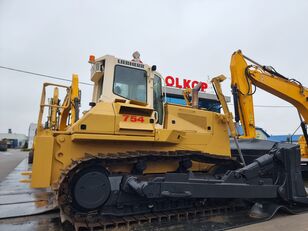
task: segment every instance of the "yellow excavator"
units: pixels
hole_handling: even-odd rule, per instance
[[[277,72],[273,67],[261,65],[255,61],[247,57],[239,50],[233,53],[230,66],[231,72],[231,85],[234,102],[235,114],[235,122],[241,122],[243,130],[243,135],[240,137],[246,139],[256,138],[256,133],[254,113],[253,95],[257,87],[258,87],[290,103],[297,109],[303,134],[300,138],[299,142],[302,158],[308,158],[308,138],[306,126],[308,122],[308,89],[305,87],[298,81],[294,79],[290,79]],[[252,64],[247,64],[248,62]]]
[[[68,221],[74,225],[75,229],[86,228],[93,230],[98,227],[108,228],[113,227],[128,227],[133,224],[165,219],[170,220],[204,214],[211,208],[215,211],[221,211],[221,205],[228,206],[224,211],[232,211],[231,206],[238,205],[238,200],[243,200],[249,207],[258,204],[274,202],[278,205],[286,208],[307,205],[308,201],[300,171],[299,152],[297,145],[275,143],[267,146],[266,154],[260,156],[246,165],[241,153],[246,147],[238,144],[233,124],[232,115],[228,110],[220,86],[223,76],[219,76],[213,80],[217,95],[224,107],[225,114],[218,113],[199,108],[198,99],[199,84],[192,89],[192,103],[188,106],[173,105],[165,103],[162,87],[162,78],[155,65],[148,65],[141,62],[139,53],[135,52],[131,61],[108,55],[98,58],[90,55],[91,79],[94,84],[92,101],[89,109],[81,114],[79,110],[81,95],[78,85],[78,75],[73,75],[71,86],[67,86],[48,83],[44,84],[41,98],[37,132],[34,142],[34,156],[32,172],[29,172],[31,187],[51,189],[54,194],[53,202],[59,207],[62,222]],[[229,137],[229,129],[234,138],[237,152],[241,158],[237,159],[232,156]],[[48,99],[47,94],[49,87],[53,87],[53,96]],[[62,101],[60,95],[63,89],[66,94]]]

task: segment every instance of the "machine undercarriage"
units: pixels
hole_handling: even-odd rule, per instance
[[[219,158],[199,152],[180,151],[176,152],[155,152],[143,151],[117,154],[101,155],[95,155],[88,154],[86,158],[75,162],[64,174],[57,192],[62,221],[68,220],[77,228],[92,228],[99,227],[113,219],[129,217],[136,215],[147,215],[161,213],[171,213],[175,214],[179,211],[189,211],[193,214],[224,205],[226,211],[234,206],[237,199],[241,199],[242,203],[237,202],[239,208],[252,207],[251,216],[267,217],[270,211],[261,211],[260,204],[280,206],[290,209],[300,208],[308,203],[300,169],[300,155],[298,147],[294,145],[277,144],[266,154],[261,156],[245,167],[241,167],[237,161],[225,158]],[[181,160],[184,165],[176,172],[160,174],[142,174],[148,160],[164,161],[170,158]],[[190,172],[188,169],[192,160],[224,166],[219,172]],[[118,162],[127,163],[134,163],[136,167],[131,174],[111,173],[106,167]],[[267,206],[261,207],[266,210]],[[225,173],[221,174],[223,168]]]

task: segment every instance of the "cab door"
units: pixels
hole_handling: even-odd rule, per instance
[[[153,108],[156,114],[157,118],[157,124],[162,126],[163,125],[164,115],[164,104],[162,88],[162,78],[157,74],[154,75],[153,86]]]

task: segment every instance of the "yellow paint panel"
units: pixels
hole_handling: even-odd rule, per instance
[[[167,117],[165,121],[165,125],[167,129],[174,130],[202,132],[205,132],[212,133],[212,130],[208,130],[208,125],[212,125],[212,118],[214,114],[213,112],[209,112],[204,110],[200,110],[188,107],[184,107],[176,105],[167,104],[166,107],[166,111]]]
[[[51,177],[52,169],[52,163],[54,144],[54,140],[53,136],[38,136],[35,138],[34,157],[34,158],[32,170],[31,187],[38,188],[45,188],[50,186]]]
[[[182,140],[181,139],[185,133],[181,131],[172,130],[162,129],[157,129],[155,135],[155,140],[161,142],[165,142],[177,144],[178,143]]]
[[[114,103],[115,119],[115,134],[120,135],[124,135],[147,136],[154,136],[154,124],[150,122],[151,115],[154,110],[147,108],[132,104],[124,103]]]
[[[114,134],[114,121],[115,117],[114,112],[112,105],[113,104],[108,103],[100,102],[98,104],[89,111],[72,126],[70,130],[73,133],[77,132],[80,133],[105,133]],[[82,129],[85,125],[86,129]]]
[[[126,122],[120,121],[119,124],[119,130],[126,129],[131,130],[152,131],[154,130],[154,126],[151,124],[138,123]]]

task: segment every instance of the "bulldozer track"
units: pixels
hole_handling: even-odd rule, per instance
[[[242,205],[234,205],[233,205],[208,208],[198,209],[182,210],[154,213],[122,217],[116,217],[106,220],[99,218],[77,218],[73,225],[74,225],[75,230],[114,230],[138,230],[138,226],[142,225],[144,226],[149,225],[168,224],[172,225],[173,223],[187,221],[196,219],[201,218],[199,219],[213,216],[224,215],[238,211],[242,211],[248,209]]]
[[[188,158],[192,160],[207,163],[213,163],[211,164],[231,162],[238,163],[238,162],[231,158],[223,156],[206,153],[199,151],[181,150],[176,151],[142,151],[118,153],[108,153],[106,154],[102,153],[98,153],[98,156],[88,153],[86,153],[86,157],[93,158],[99,158],[100,160],[113,161],[132,161],[141,159],[150,160],[162,160],[173,159],[180,160],[184,158]]]
[[[104,165],[111,165],[115,163],[119,164],[121,161],[125,164],[131,163],[135,163],[140,160],[150,161],[177,160],[181,161],[186,159],[213,164],[231,164],[235,166],[239,166],[239,163],[233,159],[226,157],[204,153],[197,151],[191,151],[181,150],[179,151],[158,152],[148,151],[141,151],[121,153],[107,153],[109,154],[99,153],[95,155],[86,152],[84,159],[73,161],[71,165],[62,173],[60,181],[59,188],[56,190],[60,211],[62,221],[69,221],[77,231],[85,229],[90,230],[102,229],[102,230],[125,229],[130,229],[137,225],[145,224],[174,222],[208,216],[218,215],[234,211],[244,206],[240,205],[229,204],[225,206],[213,206],[203,205],[195,207],[192,205],[187,206],[188,203],[192,203],[195,201],[187,201],[185,205],[178,209],[171,208],[160,211],[155,211],[148,213],[136,212],[133,214],[117,214],[107,215],[97,210],[90,213],[85,213],[72,208],[70,204],[72,200],[69,195],[69,183],[73,175],[89,163],[94,161],[98,161]],[[141,203],[136,205],[141,207]]]

